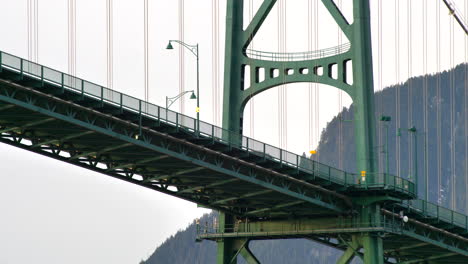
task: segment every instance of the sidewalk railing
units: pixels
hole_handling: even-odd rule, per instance
[[[383,174],[370,174],[364,182],[361,175],[346,172],[296,154],[222,128],[200,121],[198,129],[196,119],[144,101],[134,97],[114,91],[104,87],[20,58],[4,52],[0,52],[0,70],[8,70],[16,73],[23,77],[27,77],[52,86],[102,102],[111,106],[137,114],[182,129],[199,137],[208,138],[220,143],[249,152],[249,154],[287,166],[305,174],[310,174],[314,178],[345,186],[363,189],[374,188],[380,188],[397,191],[411,196],[415,196],[415,185],[410,181],[393,175]]]

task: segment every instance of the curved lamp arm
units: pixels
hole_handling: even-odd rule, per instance
[[[168,108],[173,104],[179,99],[183,96],[188,93],[192,93],[191,99],[196,99],[196,97],[194,93],[194,90],[189,90],[191,91],[187,91],[183,92],[176,96],[172,97],[167,97],[166,95],[166,109],[170,109]]]
[[[177,40],[169,40],[169,45],[168,43],[167,49],[173,49],[172,45],[172,41],[173,42],[177,43],[186,48],[193,54],[198,58],[198,44],[194,45],[190,45],[181,41]]]

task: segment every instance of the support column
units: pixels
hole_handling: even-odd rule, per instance
[[[368,181],[373,182],[373,174],[376,170],[375,139],[374,95],[373,80],[372,46],[371,41],[370,17],[369,0],[354,0],[353,46],[354,57],[353,64],[353,72],[355,95],[353,99],[354,109],[355,138],[357,162],[357,171],[365,171],[369,174]]]
[[[353,32],[353,51],[355,55],[353,66],[354,83],[356,91],[355,96],[353,101],[354,105],[355,138],[357,162],[357,171],[367,171],[367,183],[371,183],[376,180],[377,166],[375,148],[375,128],[373,74],[372,50],[369,0],[353,0],[354,27]],[[364,264],[384,264],[382,239],[375,233],[365,233],[360,235],[361,246],[364,250]],[[380,205],[376,203],[361,206],[359,223],[363,226],[380,226]]]
[[[240,55],[240,51],[242,51],[243,39],[242,41],[243,31],[243,12],[244,0],[229,0],[227,3],[226,28],[225,57],[223,108],[223,128],[233,132],[242,134],[242,115],[243,117],[241,106],[241,92],[243,89],[242,57]]]
[[[217,243],[217,264],[230,264],[232,260],[236,254],[237,250],[234,246],[233,239],[225,238],[221,238]],[[231,232],[234,225],[234,217],[230,215],[220,212],[218,221],[219,225],[219,231],[222,233]]]
[[[361,246],[364,250],[364,264],[383,264],[384,262],[383,242],[381,237],[376,233],[374,232],[362,233],[359,238]],[[364,227],[377,227],[381,225],[380,210],[380,205],[374,203],[369,205],[363,205],[360,211],[360,224]]]
[[[250,264],[260,264],[259,260],[257,259],[248,247],[249,241],[248,239],[232,238],[223,238],[217,241],[217,264],[237,264],[237,258],[239,254]],[[224,213],[219,212],[219,228],[221,233],[230,233],[234,231],[235,217]]]

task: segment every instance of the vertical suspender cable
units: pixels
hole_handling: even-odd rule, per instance
[[[383,74],[382,63],[383,58],[382,53],[383,37],[382,24],[383,20],[382,5],[382,0],[379,0],[378,3],[378,89],[380,89],[380,94],[378,102],[379,106],[378,110],[379,112],[379,116],[382,116],[384,111],[383,106],[383,83],[382,78]],[[385,145],[385,147],[381,153],[385,152],[385,156],[387,156],[388,149],[387,142],[384,142],[383,135],[384,131],[382,125],[378,125],[379,141],[379,146]],[[381,165],[384,164],[383,155],[379,155],[379,162],[380,172],[387,172],[383,169],[386,167]]]
[[[219,83],[219,26],[219,5],[218,0],[212,0],[212,74],[212,100],[213,122],[216,126],[220,124],[220,106],[219,102],[220,98]]]
[[[312,128],[311,130],[313,120],[312,115],[312,104],[313,100],[312,95],[312,88],[313,88],[311,83],[308,83],[308,145],[311,150],[312,148],[313,141],[312,134]],[[312,8],[311,1],[307,1],[308,5],[307,9],[308,25],[308,50],[312,50],[312,19]]]
[[[28,60],[38,62],[39,44],[38,38],[39,38],[38,32],[39,26],[39,9],[38,0],[27,0],[27,32],[28,46],[27,44],[28,52]]]
[[[284,113],[283,118],[284,144],[284,148],[287,149],[288,145],[288,140],[287,142],[288,136],[288,118],[287,120],[288,114],[288,107],[287,103],[288,99],[288,90],[286,84],[283,88],[283,97]],[[287,50],[287,3],[288,2],[284,1],[284,15],[283,22],[284,20],[283,31],[283,40],[284,52],[288,51]]]
[[[185,53],[184,49],[179,49],[179,94],[184,92],[185,90]],[[179,40],[183,42],[184,41],[185,31],[184,33],[185,27],[185,13],[184,9],[185,5],[184,0],[179,0],[178,12],[179,22]],[[180,100],[180,105],[179,109],[180,113],[184,113],[185,108],[184,99]]]
[[[113,89],[113,0],[106,0],[106,6],[107,10],[106,11],[107,41],[107,85],[109,89]],[[111,94],[108,95],[111,96]]]
[[[35,51],[35,61],[36,63],[39,62],[39,4],[38,0],[35,0],[35,38],[36,41],[35,46],[36,50]]]
[[[400,49],[399,50],[400,44],[400,0],[395,0],[395,58],[395,75],[396,87],[395,106],[396,124],[397,130],[400,126],[400,88],[399,84],[400,80]],[[396,172],[398,176],[401,176],[400,165],[400,149],[401,137],[397,137],[397,141],[395,145],[396,149]]]
[[[278,88],[277,92],[278,116],[278,145],[281,149],[282,145],[282,118],[281,90],[282,86],[281,84]],[[281,44],[281,24],[282,18],[281,20],[282,4],[282,0],[278,0],[277,5],[278,6],[277,11],[277,36],[278,54],[279,52],[280,54],[282,45]],[[280,74],[281,77],[281,71],[279,74]]]
[[[38,48],[39,50],[38,43],[38,12],[38,0],[33,0],[34,11],[33,15],[34,19],[34,25],[33,29],[34,33],[34,53],[33,60],[34,62],[38,62]]]
[[[399,48],[400,44],[400,35],[399,37],[400,21],[399,15],[400,9],[400,0],[395,0],[395,17],[396,21],[395,26],[395,52],[396,50],[395,59],[396,57],[395,66],[396,81],[395,104],[396,125],[398,129],[401,125],[400,120],[400,113],[401,115],[400,106],[400,75],[399,77],[400,52]],[[400,165],[400,151],[401,137],[397,137],[396,148],[396,172],[398,176],[401,176]]]
[[[285,79],[286,72],[279,73],[283,79],[283,84],[278,87],[278,105],[279,113],[278,117],[279,133],[279,143],[280,147],[286,149],[287,147],[287,110],[286,101],[287,101]],[[278,4],[278,44],[280,53],[286,53],[286,0],[279,0]]]
[[[408,25],[407,34],[407,59],[408,57],[407,73],[408,77],[407,84],[408,97],[407,98],[407,128],[413,127],[413,111],[412,104],[413,100],[412,91],[412,46],[412,5],[411,0],[407,0],[407,21]],[[409,157],[408,162],[409,166],[408,167],[412,177],[412,181],[418,181],[414,178],[418,176],[415,174],[415,170],[413,161],[415,157],[413,156],[415,151],[417,151],[414,147],[414,139],[413,135],[409,134],[408,137],[409,141],[408,148]]]
[[[440,136],[442,136],[441,131],[441,93],[440,89],[441,83],[440,85],[441,80],[440,75],[440,47],[441,49],[440,40],[440,4],[437,0],[436,7],[436,63],[437,71],[438,75],[436,83],[436,90],[437,96],[436,94],[437,116],[436,118],[437,122],[437,169],[438,167],[437,174],[438,200],[438,204],[442,204],[442,190],[441,173],[442,169],[441,158],[441,153],[442,149]]]
[[[450,116],[451,148],[451,154],[450,158],[451,162],[451,185],[450,189],[451,197],[451,209],[456,211],[456,177],[455,164],[455,160],[456,140],[454,127],[455,117],[455,79],[454,56],[454,21],[453,16],[450,20],[450,66],[452,70],[450,72],[450,103],[451,107],[450,112]]]
[[[70,75],[75,76],[76,74],[76,1],[74,0],[68,0],[68,71]]]
[[[343,169],[343,128],[342,115],[341,113],[343,109],[343,105],[342,90],[338,89],[337,88],[338,102],[338,114],[341,116],[338,129],[338,141],[339,139],[338,146],[338,167],[339,169]],[[342,42],[342,33],[340,27],[337,26],[338,34],[338,45],[341,46]],[[340,10],[341,12],[342,10],[342,0],[338,0],[338,6]]]
[[[464,36],[464,50],[465,54],[464,75],[464,120],[465,127],[464,128],[465,136],[464,134],[465,144],[465,173],[464,171],[465,179],[465,189],[468,190],[468,66],[466,63],[468,60],[468,38],[466,34]],[[466,207],[465,209],[465,213],[468,213],[468,192],[464,192],[466,193],[465,198],[465,203]],[[468,4],[465,0],[464,4],[465,14],[468,14]]]
[[[315,103],[314,101],[315,111],[315,126],[314,124],[315,130],[315,140],[316,144],[318,144],[320,140],[320,97],[320,92],[319,87],[317,83],[315,83],[314,95]],[[317,0],[313,2],[315,3],[314,11],[315,13],[314,16],[314,25],[315,31],[314,29],[315,35],[314,33],[315,38],[314,45],[314,50],[318,50],[319,48],[319,25],[318,27],[319,19],[319,1]],[[316,161],[320,161],[320,150],[316,155]]]
[[[253,138],[254,138],[255,115],[254,114],[255,109],[254,106],[254,100],[253,96],[250,100],[250,137]],[[251,21],[254,15],[253,10],[253,4],[254,0],[249,0],[249,9],[248,7],[249,13],[249,21]],[[251,42],[251,48],[254,49],[254,44],[252,39]],[[252,96],[253,89],[250,89],[250,92]],[[250,69],[251,71],[254,69]],[[254,80],[250,80],[251,82]]]
[[[148,102],[149,100],[149,15],[149,4],[148,0],[144,0],[144,100]]]
[[[423,53],[422,55],[424,76],[423,79],[423,112],[424,134],[424,179],[425,199],[429,202],[429,194],[428,185],[429,179],[428,156],[428,151],[427,146],[429,133],[428,130],[428,83],[427,77],[428,71],[427,64],[427,54],[428,30],[427,19],[428,15],[427,8],[427,2],[423,0],[422,19],[422,23],[423,29],[422,27],[423,37],[423,45],[422,49]]]
[[[31,22],[32,24],[31,17],[31,0],[27,0],[27,44],[28,60],[32,60],[31,51],[32,46],[31,27]]]

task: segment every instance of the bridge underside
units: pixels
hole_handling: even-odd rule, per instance
[[[206,136],[199,133],[205,123],[201,123],[199,130],[187,128],[186,122],[193,122],[182,115],[176,114],[175,123],[163,118],[154,119],[123,106],[121,94],[114,92],[113,96],[120,97],[120,104],[79,91],[47,82],[14,69],[0,68],[0,142],[24,149],[183,199],[233,215],[241,223],[247,219],[254,224],[260,221],[273,224],[271,231],[252,228],[245,234],[238,230],[236,234],[227,230],[200,234],[200,238],[222,240],[229,237],[247,241],[251,239],[290,238],[302,237],[312,239],[340,249],[351,249],[353,234],[364,232],[382,236],[386,257],[419,262],[428,261],[446,263],[466,263],[468,254],[467,237],[467,226],[454,225],[453,211],[451,221],[437,217],[429,218],[426,214],[401,203],[399,199],[390,197],[394,190],[387,188],[367,188],[363,190],[354,185],[333,181],[331,174],[324,178],[320,171],[312,173],[303,171],[298,167],[286,166],[281,162],[231,144],[219,138]],[[383,226],[362,226],[362,221],[354,222],[359,198],[354,195],[359,191],[392,200],[382,214]],[[275,220],[305,219],[315,222],[301,229],[282,229],[282,233],[275,233]],[[395,214],[402,210],[413,219],[420,221],[403,224]],[[398,192],[399,197],[412,197],[408,193]],[[164,116],[162,108],[157,108],[160,117]],[[323,224],[335,224],[324,229]],[[352,254],[360,256],[361,252],[357,251]]]
[[[209,138],[197,137],[195,132],[160,121],[151,120],[116,106],[78,94],[23,77],[4,70],[0,82],[0,142],[18,147],[162,192],[215,209],[241,216],[258,217],[274,217],[328,215],[343,213],[349,205],[343,195],[307,182],[290,177],[288,174],[299,174],[289,168],[275,165],[263,158],[247,153],[228,145]]]

